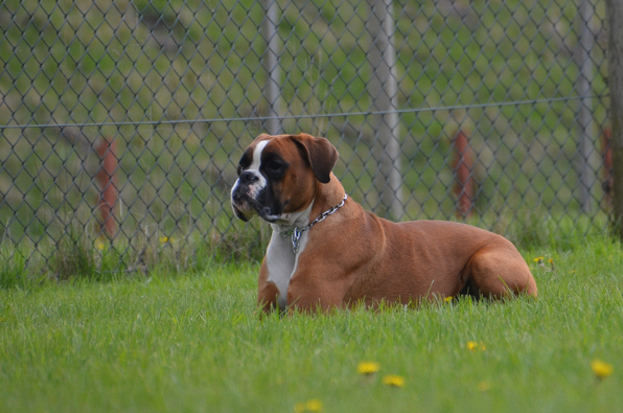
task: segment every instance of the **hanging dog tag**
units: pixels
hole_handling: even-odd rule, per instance
[[[292,236],[293,251],[296,255],[298,253],[300,245],[300,240],[302,233],[302,231],[297,227],[295,227],[293,231]]]

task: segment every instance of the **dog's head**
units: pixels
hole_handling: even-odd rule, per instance
[[[317,184],[329,183],[331,172],[338,158],[338,151],[327,139],[314,137],[306,134],[294,135],[278,135],[274,136],[263,134],[256,138],[245,151],[238,165],[238,177],[231,191],[231,200],[234,214],[243,221],[248,221],[256,214],[268,222],[275,222],[284,214],[302,211],[309,206],[315,195]]]

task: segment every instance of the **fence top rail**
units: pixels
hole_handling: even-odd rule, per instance
[[[60,127],[95,127],[114,126],[171,125],[193,123],[231,122],[240,121],[255,121],[299,119],[325,118],[342,117],[383,115],[390,113],[414,113],[431,112],[466,109],[474,109],[492,107],[532,105],[536,104],[589,99],[600,99],[608,97],[608,94],[600,94],[596,95],[572,96],[552,98],[524,100],[520,101],[496,102],[468,105],[457,105],[422,108],[413,108],[382,111],[371,111],[349,112],[322,114],[293,115],[254,117],[220,118],[194,119],[163,120],[143,121],[111,122],[89,123],[68,123],[62,124],[56,123],[42,124],[0,125],[0,130],[9,129],[16,129]]]

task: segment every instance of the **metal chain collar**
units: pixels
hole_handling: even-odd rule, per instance
[[[315,220],[306,226],[301,228],[296,227],[291,231],[283,231],[279,234],[283,237],[291,236],[294,255],[298,253],[300,246],[300,239],[303,232],[307,231],[312,228],[315,224],[319,223],[325,220],[328,216],[333,214],[344,205],[347,198],[349,197],[345,193],[343,200],[337,205],[332,207],[328,210],[319,215]]]

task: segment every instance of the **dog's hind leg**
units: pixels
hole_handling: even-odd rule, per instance
[[[511,245],[496,245],[483,247],[471,256],[465,268],[468,279],[467,283],[474,287],[470,294],[478,294],[484,297],[501,298],[509,295],[528,294],[537,297],[537,289],[536,284],[528,266],[517,250]]]

